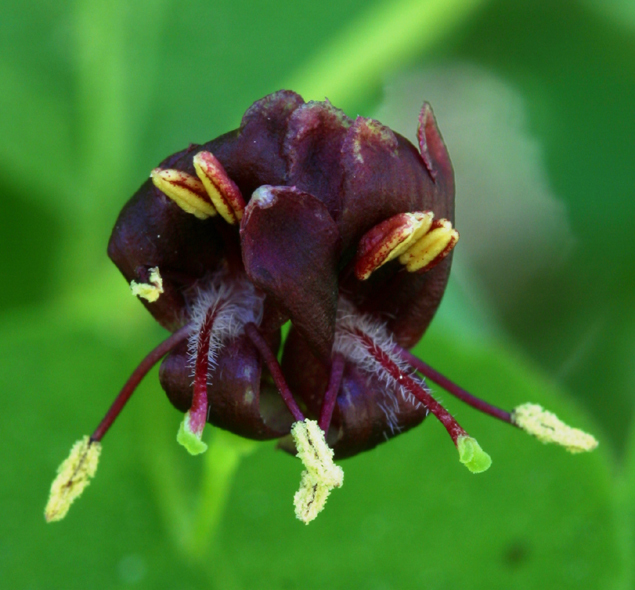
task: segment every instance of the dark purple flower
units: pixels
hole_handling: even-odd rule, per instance
[[[120,212],[107,252],[153,317],[174,334],[144,360],[86,446],[97,445],[147,370],[165,354],[159,379],[173,405],[186,414],[177,438],[194,454],[207,449],[201,438],[206,421],[253,440],[279,438],[281,447],[301,457],[306,467],[296,501],[296,515],[307,523],[316,515],[332,488],[342,484],[342,471],[331,460],[363,452],[421,423],[430,411],[443,423],[459,451],[461,461],[474,473],[487,469],[492,461],[432,396],[421,373],[480,410],[511,423],[523,421],[472,396],[408,353],[424,333],[438,308],[446,286],[458,233],[454,229],[454,177],[449,157],[429,105],[424,104],[419,117],[418,147],[373,119],[351,119],[327,102],[304,102],[298,94],[282,90],[255,103],[244,115],[240,128],[202,145],[193,145],[163,161]],[[283,344],[281,327],[291,324]]]

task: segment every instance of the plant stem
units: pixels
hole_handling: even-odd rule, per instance
[[[242,458],[255,450],[257,442],[242,438],[221,429],[215,429],[207,451],[204,456],[205,463],[203,477],[197,499],[197,506],[192,517],[190,533],[186,549],[187,553],[197,560],[201,560],[205,558],[215,539],[231,488],[234,476]]]
[[[429,49],[456,29],[479,7],[487,0],[391,0],[374,6],[361,18],[354,21],[339,34],[332,42],[316,53],[284,87],[296,90],[306,99],[323,100],[325,95],[340,108],[350,108],[358,97],[380,87],[388,72],[402,66]]]

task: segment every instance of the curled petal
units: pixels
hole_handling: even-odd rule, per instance
[[[256,191],[249,202],[242,221],[240,231],[245,269],[252,282],[266,293],[280,307],[287,312],[293,323],[323,362],[328,362],[332,348],[338,291],[337,263],[339,248],[339,238],[336,226],[325,205],[315,197],[291,187],[279,187],[263,186]]]
[[[423,161],[430,175],[445,193],[454,193],[454,173],[448,152],[439,130],[430,104],[425,102],[420,112],[417,136]],[[450,216],[450,210],[447,211],[439,210],[437,214],[441,217]]]

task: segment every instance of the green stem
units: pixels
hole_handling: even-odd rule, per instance
[[[325,95],[335,104],[344,109],[351,107],[355,98],[380,86],[388,73],[429,49],[456,29],[478,8],[487,0],[391,0],[374,6],[360,19],[356,20],[303,66],[300,72],[289,80],[285,87],[298,91],[306,99],[323,100]]]
[[[255,450],[257,442],[242,438],[223,430],[215,429],[213,436],[208,449],[204,456],[205,461],[203,478],[197,498],[197,506],[193,516],[188,543],[188,554],[197,559],[203,558],[208,552],[214,541],[226,504],[234,477],[242,458]]]

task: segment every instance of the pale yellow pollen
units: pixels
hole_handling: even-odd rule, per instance
[[[59,521],[64,518],[74,500],[79,497],[95,475],[101,450],[101,443],[90,440],[88,436],[76,442],[72,448],[69,457],[58,467],[57,476],[52,484],[49,498],[45,510],[45,518],[47,522]]]
[[[225,221],[231,224],[236,224],[241,220],[245,204],[238,188],[231,180],[218,160],[209,152],[202,151],[196,154],[193,159],[195,170],[215,208]]]
[[[164,291],[163,286],[163,281],[158,267],[150,268],[149,283],[138,283],[134,280],[129,284],[133,295],[141,297],[150,302],[155,302]]]
[[[184,172],[172,169],[164,169],[156,168],[151,173],[151,178],[155,186],[184,210],[189,213],[202,220],[216,215],[217,212],[213,205],[207,199],[207,194],[204,186],[200,180],[194,176]]]
[[[427,233],[415,244],[399,257],[400,262],[405,265],[409,272],[414,272],[422,269],[429,265],[439,256],[445,251],[454,247],[459,237],[458,232],[453,229],[450,221],[444,219],[439,221],[440,225]]]
[[[343,485],[343,470],[333,462],[333,450],[327,445],[324,433],[316,421],[307,419],[293,425],[291,432],[296,445],[297,455],[302,461],[306,469],[302,474],[300,486],[294,497],[294,501],[296,517],[307,524],[313,520],[321,512],[332,489]]]
[[[591,435],[581,430],[570,427],[561,421],[556,415],[545,410],[540,405],[528,403],[516,407],[512,413],[512,422],[544,443],[555,443],[564,447],[571,453],[590,451],[598,447],[598,441]]]

